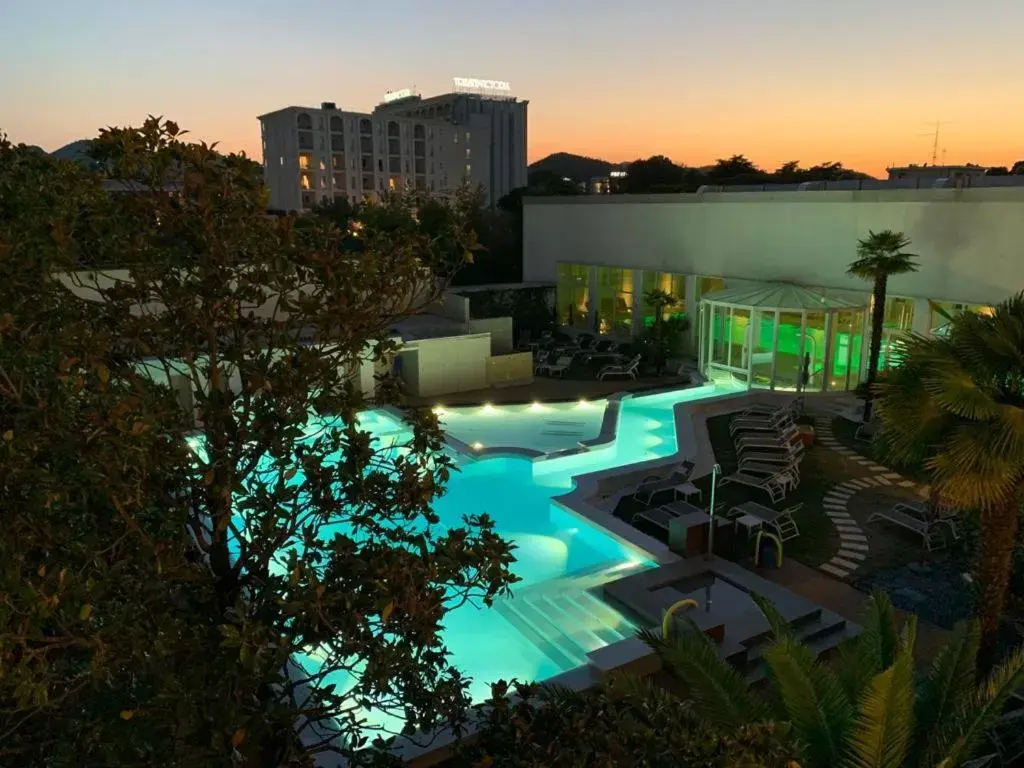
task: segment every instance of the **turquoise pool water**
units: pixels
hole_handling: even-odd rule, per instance
[[[445,493],[434,506],[442,526],[459,527],[465,515],[486,513],[494,520],[497,533],[516,545],[513,570],[521,580],[513,588],[513,598],[499,600],[492,609],[467,603],[448,612],[442,634],[453,664],[472,681],[470,692],[475,701],[489,697],[491,683],[499,679],[544,680],[585,663],[587,653],[631,635],[636,629],[626,618],[592,594],[592,587],[654,564],[646,553],[624,544],[599,527],[571,513],[554,499],[572,489],[577,475],[668,456],[677,451],[673,409],[677,403],[710,397],[716,393],[711,386],[625,399],[620,408],[616,440],[604,446],[582,453],[536,460],[506,456],[481,457],[459,455]],[[463,434],[486,431],[495,444],[541,449],[517,419],[523,408],[461,409],[458,416]],[[359,423],[383,445],[400,452],[411,431],[392,414],[374,411],[361,414]],[[401,723],[380,714],[367,712],[368,725],[397,731]],[[586,414],[587,424],[599,423],[603,403],[580,406],[598,411]],[[344,691],[346,679],[326,679]],[[317,664],[312,655],[304,663]]]

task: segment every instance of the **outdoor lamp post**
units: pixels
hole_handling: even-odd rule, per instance
[[[710,493],[709,522],[708,549],[706,555],[706,559],[710,559],[713,554],[713,550],[715,526],[715,497],[718,478],[721,472],[721,466],[716,463],[712,469],[712,479]]]

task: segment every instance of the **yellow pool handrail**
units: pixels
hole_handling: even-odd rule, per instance
[[[759,530],[755,542],[754,563],[757,567],[760,563],[760,554],[762,537],[767,537],[776,544],[778,555],[778,560],[777,567],[781,567],[783,560],[783,545],[781,539],[774,534],[763,530]]]
[[[667,640],[668,634],[668,630],[672,617],[676,611],[684,607],[691,607],[696,608],[699,604],[695,599],[689,598],[685,598],[678,601],[669,607],[665,613],[662,624],[662,638]]]

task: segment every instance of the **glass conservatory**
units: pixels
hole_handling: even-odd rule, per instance
[[[836,391],[853,389],[858,386],[867,352],[865,347],[866,305],[831,296],[792,284],[751,284],[740,287],[732,287],[705,294],[700,301],[700,365],[710,379],[722,383],[776,390]]]

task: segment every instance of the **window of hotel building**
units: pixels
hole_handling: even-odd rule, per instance
[[[298,160],[299,158],[299,168],[304,170],[310,168],[312,164],[312,155],[308,153],[299,153]]]
[[[307,130],[311,130],[313,126],[312,124],[312,120],[309,114],[305,113],[298,113],[296,120],[296,124],[299,129]]]
[[[614,331],[631,331],[634,294],[634,272],[630,269],[599,267],[597,271],[598,283],[598,333],[608,333]]]
[[[458,144],[459,142],[459,135],[456,131],[453,135],[453,143]]]
[[[343,132],[343,122],[341,118],[337,116],[332,116],[330,120],[330,127],[331,131],[336,132]]]
[[[467,178],[471,176],[471,166],[470,164],[466,164],[465,169],[465,174]]]
[[[468,146],[465,151],[466,160],[471,158],[471,150]]]
[[[677,303],[663,308],[663,319],[682,316],[685,312],[686,276],[681,274],[662,272],[645,271],[643,278],[642,311],[642,321],[647,327],[654,323],[654,307],[645,300],[647,292],[657,290],[667,293],[677,299]]]
[[[465,134],[465,139],[467,143],[471,140],[471,134],[468,130]]]
[[[326,170],[326,163],[325,161],[322,157],[319,162],[320,170],[322,171]]]
[[[559,323],[570,327],[585,328],[589,327],[589,281],[590,267],[586,265],[565,263],[559,263],[556,293],[556,309]]]
[[[301,189],[306,190],[311,190],[314,186],[314,179],[312,173],[300,173],[300,185]]]
[[[279,156],[279,165],[282,166],[284,165],[284,158],[283,156]]]
[[[883,370],[898,364],[898,348],[895,342],[903,335],[911,331],[913,322],[914,300],[895,297],[887,297],[885,315],[883,325],[881,350],[879,358],[879,370]]]
[[[932,335],[945,336],[948,332],[949,321],[946,316],[951,317],[963,312],[971,312],[976,314],[991,315],[995,312],[994,307],[987,305],[935,301],[929,300],[930,316],[929,328]]]
[[[390,177],[388,181],[388,188],[392,190],[396,189],[396,181],[395,177]]]

